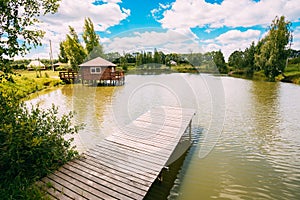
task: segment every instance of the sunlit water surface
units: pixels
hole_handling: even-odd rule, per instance
[[[77,135],[73,136],[78,150],[82,152],[94,146],[115,130],[129,123],[152,107],[161,105],[178,106],[196,109],[197,113],[193,120],[193,133],[194,143],[185,156],[171,167],[169,171],[165,173],[166,180],[163,184],[156,183],[147,198],[152,199],[257,199],[300,199],[300,87],[292,84],[258,82],[227,77],[218,77],[207,75],[171,74],[163,74],[159,75],[126,75],[126,85],[119,87],[92,87],[85,85],[67,85],[53,91],[41,94],[27,103],[39,104],[41,108],[49,108],[54,104],[59,107],[60,114],[75,111],[74,123],[85,123],[85,128]]]

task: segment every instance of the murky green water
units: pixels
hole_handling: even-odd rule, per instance
[[[178,169],[174,174],[172,167],[166,174],[166,184],[156,184],[153,194],[156,199],[158,195],[170,199],[300,199],[300,87],[293,84],[257,82],[226,77],[217,77],[205,75],[171,74],[164,74],[160,75],[127,75],[125,86],[117,87],[91,87],[79,85],[67,85],[57,90],[39,96],[31,101],[33,104],[39,103],[42,108],[50,107],[52,103],[56,104],[62,113],[72,110],[77,113],[74,119],[74,123],[85,123],[87,127],[74,138],[80,151],[90,148],[107,136],[116,128],[121,127],[130,122],[153,106],[162,105],[180,106],[197,109],[197,114],[193,121],[193,130],[195,142],[184,158],[173,167]],[[165,194],[155,195],[160,187]]]

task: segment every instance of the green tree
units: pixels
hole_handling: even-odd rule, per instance
[[[291,35],[290,28],[290,22],[286,21],[284,16],[278,17],[276,16],[272,23],[266,36],[261,42],[262,44],[258,52],[255,56],[255,64],[263,69],[266,76],[269,81],[275,81],[275,77],[283,73],[286,65],[286,60],[288,56],[289,51],[287,50],[287,46],[290,40]]]
[[[165,58],[166,60],[166,55],[161,51],[158,52],[159,56],[159,63],[162,64],[166,64]]]
[[[138,52],[134,55],[136,55],[136,66],[139,66],[143,64],[143,53],[142,52],[140,53]]]
[[[60,42],[60,48],[59,46],[60,53],[58,57],[59,61],[59,62],[66,63],[68,62],[67,54],[66,54],[64,46],[64,42]]]
[[[222,54],[221,50],[213,52],[213,60],[216,66],[220,73],[227,73],[227,68],[224,57],[223,52]]]
[[[255,63],[255,57],[256,47],[254,42],[252,42],[249,48],[246,48],[244,54],[244,65],[246,73],[246,74],[248,77],[252,77],[254,72],[255,70],[256,72]]]
[[[154,50],[153,62],[156,63],[161,63],[160,61],[160,59],[161,61],[160,56],[156,48]]]
[[[78,72],[79,66],[85,59],[87,55],[86,56],[86,52],[82,45],[80,43],[78,36],[73,27],[69,26],[70,31],[67,35],[66,42],[65,40],[63,44],[68,60],[69,60],[73,70]]]
[[[29,51],[32,46],[35,47],[41,44],[41,39],[45,33],[41,30],[32,29],[33,25],[39,22],[38,17],[41,15],[45,15],[49,13],[55,13],[59,5],[60,0],[1,0],[0,3],[0,71],[6,72],[10,72],[9,65],[9,59],[10,59],[17,55],[23,55]],[[10,77],[9,73],[0,74],[0,78],[8,78]]]
[[[98,57],[102,57],[104,56],[103,52],[103,48],[101,44],[100,45],[100,40],[99,35],[97,35],[94,29],[94,26],[90,18],[86,18],[85,21],[83,31],[83,36],[82,36],[86,46],[86,48],[88,55],[88,60]]]
[[[229,66],[233,67],[235,69],[242,69],[244,66],[244,52],[242,51],[235,51],[229,56],[228,61]]]

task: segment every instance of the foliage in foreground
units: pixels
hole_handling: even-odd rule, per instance
[[[33,107],[29,110],[24,103],[20,103],[13,95],[8,94],[4,94],[0,91],[0,153],[0,166],[1,170],[0,179],[0,194],[3,199],[36,199],[40,198],[41,192],[35,187],[33,183],[46,175],[71,159],[78,155],[78,153],[71,144],[72,139],[66,140],[63,135],[77,133],[81,126],[72,126],[71,122],[72,114],[64,115],[60,118],[57,115],[57,108],[53,107],[46,111]]]

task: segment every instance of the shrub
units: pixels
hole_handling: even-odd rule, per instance
[[[72,126],[71,122],[72,114],[64,115],[60,118],[57,115],[57,108],[53,106],[50,110],[44,111],[36,107],[32,107],[30,111],[22,102],[20,103],[12,93],[7,93],[3,94],[0,90],[0,166],[1,171],[0,176],[0,190],[1,198],[6,199],[26,199],[39,198],[27,196],[30,194],[38,195],[32,188],[34,182],[43,177],[79,154],[71,144],[73,139],[65,140],[63,135],[77,133],[81,126]]]

